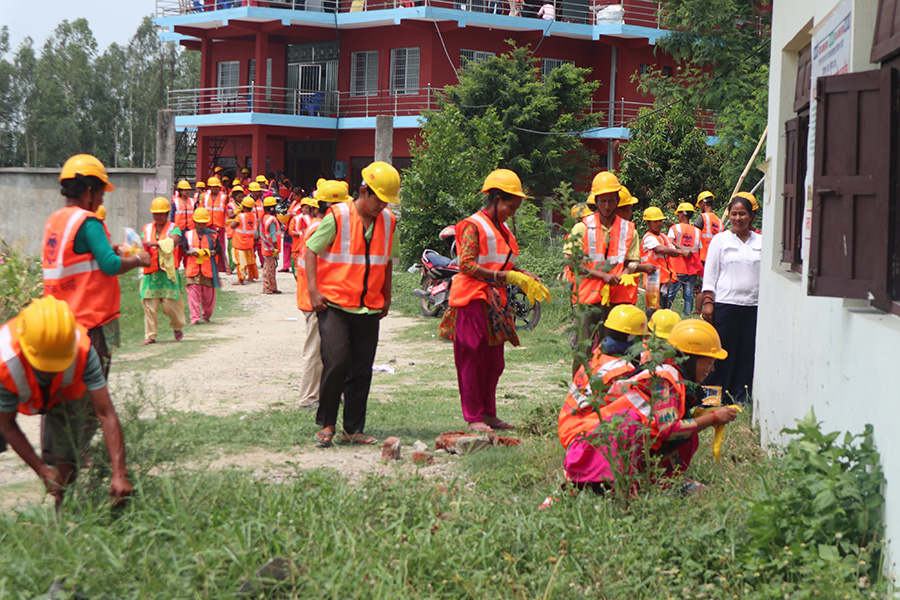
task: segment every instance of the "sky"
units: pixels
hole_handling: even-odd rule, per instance
[[[87,19],[98,44],[98,53],[102,53],[113,41],[124,46],[137,29],[144,16],[155,16],[156,0],[0,0],[0,26],[5,25],[9,27],[10,41],[10,54],[14,53],[24,38],[30,36],[34,41],[35,48],[39,50],[58,24],[63,20],[73,21],[82,17]]]

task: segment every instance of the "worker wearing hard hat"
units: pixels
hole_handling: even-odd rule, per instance
[[[365,434],[366,409],[379,330],[379,320],[387,315],[391,302],[392,261],[398,250],[395,238],[396,217],[386,206],[400,202],[400,174],[392,165],[378,160],[363,168],[359,197],[353,202],[336,202],[313,235],[308,238],[305,261],[308,288],[312,307],[318,314],[323,369],[316,423],[322,428],[316,435],[316,441],[323,446],[330,445],[334,436],[341,397],[344,398],[343,441],[359,444],[374,444],[376,439]],[[332,201],[332,197],[317,192],[318,201]]]
[[[619,200],[616,212],[617,216],[627,221],[633,221],[633,214],[634,206],[639,202],[638,198],[632,196],[628,188],[623,185],[619,191]]]
[[[221,286],[217,268],[213,262],[217,245],[216,240],[217,232],[210,226],[211,216],[206,208],[198,206],[193,215],[197,228],[185,233],[186,247],[185,273],[187,280],[186,286],[192,326],[200,323],[201,319],[205,323],[209,323],[215,309],[216,289]]]
[[[294,240],[291,251],[292,268],[296,277],[299,279],[300,275],[296,267],[297,262],[302,259],[302,255],[305,251],[306,246],[305,239],[307,238],[306,231],[311,224],[320,204],[314,198],[306,196],[299,199],[291,218],[289,225],[290,233]],[[328,202],[321,202],[322,206],[328,207]],[[348,201],[353,199],[348,194],[346,197]],[[304,240],[299,244],[297,240]],[[321,182],[325,183],[324,178]],[[315,195],[315,189],[312,194]],[[335,182],[339,184],[342,182]]]
[[[0,327],[0,436],[42,480],[59,508],[67,487],[75,480],[99,421],[110,459],[110,497],[116,505],[125,502],[132,492],[132,486],[128,479],[122,430],[109,394],[99,355],[93,347],[86,328],[78,323],[67,303],[52,297],[44,297],[33,301],[17,316]],[[26,415],[41,415],[41,458],[37,454],[17,423],[17,412]]]
[[[705,263],[709,244],[713,237],[718,233],[722,231],[722,224],[720,218],[714,213],[713,203],[715,196],[709,191],[703,191],[698,195],[696,206],[698,212],[694,220],[694,226],[700,229],[701,235],[701,242],[700,257],[701,263]]]
[[[52,213],[45,225],[42,249],[44,296],[53,296],[68,303],[78,323],[88,329],[88,334],[101,360],[105,376],[108,372],[113,347],[119,347],[120,288],[117,276],[136,268],[150,265],[150,254],[142,249],[133,256],[125,246],[112,247],[105,223],[97,218],[95,211],[103,204],[104,192],[114,190],[103,164],[93,156],[81,154],[68,158],[59,175],[62,195],[66,198],[66,205]]]
[[[647,226],[647,230],[644,235],[641,242],[641,262],[655,265],[659,273],[660,289],[660,295],[659,308],[668,308],[668,287],[675,279],[675,271],[670,261],[673,257],[684,257],[690,255],[690,249],[676,248],[673,242],[662,231],[665,218],[661,209],[652,205],[643,211],[643,219]]]
[[[195,185],[195,192],[192,196],[193,204],[191,210],[202,204],[202,199],[205,194],[206,190],[206,185],[204,181],[198,180]]]
[[[306,242],[318,228],[327,212],[329,204],[305,196],[302,200],[304,209],[308,209],[309,224],[300,232],[295,234],[293,250],[295,254],[293,261],[296,271],[297,293],[297,306],[301,312],[304,329],[301,358],[301,369],[298,394],[300,408],[310,409],[318,406],[322,369],[322,364],[317,313],[313,310],[309,294],[306,273]],[[351,202],[352,198],[348,195],[348,188],[345,182],[321,180],[322,197],[327,197],[333,202]],[[294,217],[292,224],[298,221],[300,217]]]
[[[231,272],[225,252],[225,240],[226,206],[228,202],[228,195],[222,188],[222,184],[219,178],[214,176],[208,179],[207,183],[208,187],[207,191],[204,195],[202,205],[210,212],[211,220],[208,226],[216,232],[216,244],[215,261],[219,272],[226,271],[230,276]]]
[[[587,203],[594,212],[576,224],[571,233],[571,241],[576,248],[580,239],[581,256],[573,256],[571,261],[577,270],[575,295],[578,305],[584,309],[576,316],[570,341],[575,352],[573,376],[590,355],[593,345],[606,337],[603,324],[609,313],[610,306],[629,302],[637,283],[630,277],[622,277],[634,274],[640,263],[639,241],[634,224],[619,217],[616,213],[620,199],[619,192],[623,186],[612,172],[604,171],[594,177]]]
[[[702,265],[699,258],[699,253],[701,246],[700,238],[701,234],[700,230],[690,223],[695,207],[689,202],[683,202],[677,206],[678,223],[671,226],[668,231],[667,236],[676,248],[688,253],[670,257],[669,262],[675,275],[675,279],[669,283],[667,305],[672,308],[679,289],[683,290],[683,313],[690,316],[695,310],[695,304],[694,299],[695,287],[699,287],[699,279],[702,274]]]
[[[261,184],[259,180],[265,181],[264,176],[258,176],[256,181],[251,182],[247,188],[249,197],[254,201],[254,208],[253,208],[257,230],[254,247],[259,263],[260,268],[264,267],[265,262],[263,252],[262,254],[261,233],[262,222],[265,214],[263,203],[264,184]]]
[[[263,200],[264,214],[262,219],[260,239],[264,258],[264,264],[262,276],[263,294],[281,294],[282,292],[278,289],[276,276],[278,256],[280,252],[280,244],[282,232],[282,226],[276,215],[277,201],[273,195]]]
[[[145,338],[142,344],[146,345],[156,343],[158,324],[158,317],[160,312],[167,316],[174,333],[174,339],[179,342],[183,337],[183,329],[186,324],[180,277],[177,267],[180,260],[179,252],[182,239],[182,231],[169,220],[170,203],[165,197],[156,197],[151,204],[151,212],[153,221],[144,225],[141,234],[144,245],[150,255],[150,264],[143,269],[140,293],[144,314]]]
[[[192,217],[195,201],[192,195],[192,189],[190,183],[186,180],[180,180],[176,186],[177,194],[172,204],[169,220],[182,232],[182,244],[184,232],[195,227]]]
[[[250,195],[242,199],[240,212],[236,214],[230,223],[234,233],[232,238],[238,279],[234,284],[243,285],[245,281],[255,281],[259,277],[254,252],[254,248],[258,232],[257,221],[255,213],[255,200]],[[259,185],[252,182],[251,186],[255,185],[258,191]]]
[[[229,265],[229,270],[234,271],[235,267],[235,262],[233,248],[233,230],[231,223],[240,211],[240,205],[244,196],[244,189],[239,185],[234,185],[231,189],[228,201],[225,208],[226,218],[225,226],[226,250],[226,255]]]

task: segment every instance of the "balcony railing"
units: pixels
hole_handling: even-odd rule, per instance
[[[245,6],[274,8],[294,11],[354,13],[390,9],[416,8],[424,6],[526,18],[538,18],[538,11],[545,0],[313,0],[156,0],[157,16],[161,17],[217,11]],[[651,0],[547,0],[554,5],[555,21],[595,25],[620,24],[640,26],[658,29],[661,25],[659,2]]]
[[[222,115],[233,113],[246,113],[341,118],[374,117],[378,115],[405,116],[419,116],[425,111],[437,108],[435,96],[442,88],[427,87],[399,90],[377,90],[345,92],[249,86],[172,90],[168,94],[168,108],[175,111],[177,116]],[[593,101],[589,110],[592,114],[603,113],[600,128],[615,128],[628,127],[631,121],[637,118],[642,108],[653,108],[653,103],[628,101],[622,99],[614,101]],[[715,126],[715,115],[698,111],[698,124],[712,136]]]

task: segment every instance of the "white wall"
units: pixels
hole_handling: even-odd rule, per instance
[[[839,0],[792,0],[774,3],[769,100],[768,174],[764,200],[763,251],[754,387],[758,418],[765,444],[781,442],[779,431],[814,408],[826,431],[862,432],[867,422],[874,425],[876,442],[887,479],[885,516],[887,524],[886,539],[900,540],[900,436],[894,430],[900,419],[900,388],[897,376],[900,370],[900,317],[874,311],[867,302],[806,296],[806,263],[802,276],[790,272],[780,261],[785,147],[784,123],[793,116],[793,96],[798,52],[809,40],[810,26],[823,20]],[[868,62],[878,1],[874,0],[853,0],[853,27],[852,71],[861,71],[878,67]],[[898,576],[900,571],[890,556],[900,553],[898,544],[888,549],[886,567]]]

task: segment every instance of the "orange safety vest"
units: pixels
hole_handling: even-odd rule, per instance
[[[194,200],[188,198],[183,200],[179,196],[172,201],[175,208],[174,221],[175,226],[179,228],[183,233],[190,229],[194,229],[195,225],[193,219],[193,212]]]
[[[14,317],[0,328],[0,384],[8,391],[18,396],[18,412],[27,415],[42,414],[47,412],[52,406],[60,402],[79,399],[84,396],[86,389],[83,379],[84,372],[91,347],[90,339],[85,328],[79,324],[75,325],[76,357],[73,363],[64,371],[54,375],[46,399],[38,383],[32,367],[22,351],[18,331],[18,317]]]
[[[309,215],[298,215],[293,216],[289,224],[290,235],[295,239],[303,239],[306,231],[313,221],[321,221],[321,218],[312,219]],[[298,255],[301,251],[295,243],[292,249],[292,256]],[[303,247],[305,252],[305,242]]]
[[[478,266],[494,271],[511,270],[514,266],[518,257],[519,248],[515,237],[507,226],[501,222],[501,229],[497,228],[486,212],[480,210],[456,225],[456,239],[457,249],[462,247],[461,235],[464,229],[464,224],[472,224],[477,228],[479,240],[478,254],[475,259]],[[453,276],[448,305],[455,307],[462,307],[478,300],[488,301],[488,290],[490,286],[498,284],[470,276],[461,272]],[[499,285],[501,297],[506,300],[505,286]]]
[[[664,234],[657,234],[647,231],[642,239],[641,262],[657,265],[660,278],[660,284],[667,283],[676,279],[668,260],[668,256],[658,254],[653,250],[643,251],[643,241],[649,236],[655,238],[661,246],[675,249],[672,243]]]
[[[660,432],[660,424],[653,414],[654,399],[649,388],[653,384],[650,371],[645,370],[633,377],[619,382],[621,394],[614,398],[610,402],[600,409],[600,419],[606,420],[617,414],[629,411],[635,411],[645,425],[650,424],[650,436],[654,440],[651,449],[656,450],[662,445],[663,441],[659,436]],[[655,374],[672,387],[677,396],[678,402],[677,413],[679,419],[683,418],[685,411],[686,388],[677,369],[673,365],[664,364],[656,367]],[[664,430],[673,423],[668,422],[662,424]]]
[[[263,218],[263,229],[261,237],[262,245],[262,252],[263,256],[268,257],[274,256],[277,252],[279,247],[279,238],[281,234],[281,224],[275,216],[266,213]],[[270,235],[271,226],[274,222],[275,228],[275,233]]]
[[[558,417],[558,431],[559,439],[563,447],[567,448],[579,435],[593,431],[600,422],[600,417],[591,405],[593,392],[590,385],[590,378],[602,377],[604,384],[609,384],[617,379],[634,371],[634,365],[622,358],[600,353],[599,348],[590,362],[592,376],[587,376],[583,365],[579,368],[569,389],[567,397]]]
[[[198,263],[195,256],[190,255],[186,255],[185,266],[185,275],[188,277],[194,277],[201,274],[209,278],[214,278],[212,266],[215,261],[215,232],[212,233],[214,242],[211,247],[206,234],[200,234],[195,230],[189,230],[185,235],[188,249],[204,249],[211,250],[211,258],[201,263]]]
[[[203,203],[204,207],[210,212],[211,219],[210,224],[213,228],[220,229],[225,228],[225,207],[228,200],[227,194],[221,190],[214,198],[210,189],[204,195]]]
[[[701,230],[700,238],[701,242],[700,260],[705,263],[709,245],[713,237],[722,230],[722,226],[720,218],[714,212],[705,212],[700,215],[703,221],[703,227]]]
[[[255,237],[257,230],[257,221],[254,212],[242,212],[236,215],[238,225],[233,231],[232,243],[234,248],[240,250],[250,250],[254,248]]]
[[[691,248],[695,246],[700,239],[701,233],[699,229],[693,225],[679,223],[672,226],[669,231],[670,233],[674,232],[675,236],[673,243],[677,246]],[[670,262],[671,267],[674,273],[679,274],[694,275],[700,273],[702,269],[698,252],[693,252],[690,256],[686,257],[677,256],[671,257]]]
[[[145,242],[158,242],[159,240],[171,237],[171,232],[175,227],[174,223],[167,221],[159,235],[156,235],[156,231],[155,222],[146,224],[143,231],[145,243],[145,249],[150,253],[150,266],[142,268],[145,275],[154,273],[159,271],[159,251],[158,247],[147,247]],[[180,255],[178,250],[178,246],[175,247],[175,265],[180,264]]]
[[[239,211],[238,204],[231,198],[226,205],[226,214],[225,227],[226,239],[232,239],[233,235],[233,230],[230,225],[231,221],[231,218],[227,216],[227,210],[230,210],[233,214],[237,215]]]
[[[74,240],[79,229],[87,217],[96,218],[94,213],[72,205],[58,210],[49,217],[45,226],[42,253],[44,296],[53,296],[66,302],[74,314],[76,322],[89,329],[103,325],[117,318],[120,311],[120,290],[118,277],[104,274],[92,253],[78,254],[74,252]],[[101,221],[108,238],[109,234],[105,222]]]
[[[379,213],[374,222],[371,240],[365,241],[363,223],[354,203],[339,203],[329,209],[336,223],[336,234],[333,243],[319,254],[317,266],[319,291],[332,303],[346,308],[365,307],[371,309],[382,309],[385,303],[383,289],[387,271],[391,263],[391,252],[396,222],[394,214],[386,208]]]
[[[316,218],[299,237],[295,238],[294,245],[295,253],[292,249],[296,271],[297,283],[297,305],[299,309],[308,312],[313,311],[308,290],[308,284],[306,276],[306,263],[305,258],[307,241],[318,228],[322,220],[321,218]]]
[[[605,265],[611,265],[610,273],[620,275],[624,272],[626,256],[636,234],[635,224],[617,216],[609,231],[609,241],[604,237],[599,213],[593,213],[582,220],[586,227],[582,240],[583,253],[587,256],[586,267],[596,270]],[[577,302],[583,304],[597,304],[601,302],[601,290],[608,285],[593,277],[582,277],[579,282],[577,293]],[[610,304],[634,303],[628,299],[633,295],[636,301],[637,286],[627,286],[617,285],[610,290]],[[634,287],[634,290],[623,289],[628,287]]]

